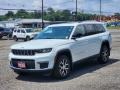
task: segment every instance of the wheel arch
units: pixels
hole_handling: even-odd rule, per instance
[[[29,35],[26,35],[26,39],[27,37],[31,38],[30,37]]]
[[[68,49],[64,49],[59,51],[58,51],[55,57],[54,62],[54,68],[55,66],[56,61],[58,57],[58,56],[63,55],[67,55],[69,57],[71,64],[71,69],[73,65],[72,62],[73,61],[71,51]]]

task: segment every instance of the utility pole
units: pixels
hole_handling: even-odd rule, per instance
[[[79,0],[76,0],[76,17],[75,15],[76,18],[75,18],[77,22],[77,17],[78,11],[78,3],[77,5],[78,1]]]
[[[102,0],[100,0],[100,17],[99,18],[101,22],[102,16]]]
[[[41,14],[42,20],[42,30],[44,27],[44,13],[43,8],[44,10],[43,4],[43,0],[42,1],[42,16]]]

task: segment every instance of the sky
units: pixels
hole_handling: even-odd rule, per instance
[[[41,8],[41,0],[0,0],[0,8],[13,9],[33,9],[40,10]],[[43,0],[44,2],[44,9],[49,8],[47,7],[51,7],[57,10],[60,9],[68,9],[74,11],[75,9],[75,1],[77,0]],[[78,0],[78,10],[83,12],[94,13],[98,13],[100,4],[99,5],[100,0]],[[102,10],[103,14],[112,14],[118,12],[120,12],[120,0],[102,0]],[[0,10],[0,14],[4,14],[8,12],[6,11]]]

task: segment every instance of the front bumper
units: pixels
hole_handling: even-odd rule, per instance
[[[10,64],[10,68],[11,68],[15,71],[30,72],[45,72],[53,69],[54,65],[54,58],[55,56],[50,54],[46,54],[31,56],[23,56],[13,55],[11,52],[9,56]],[[31,65],[32,64],[28,62],[32,60],[33,60],[34,62],[34,67],[32,66],[34,68],[30,68],[30,66],[28,66],[28,68],[23,69],[16,66],[17,61],[22,61],[29,64],[26,65]],[[15,64],[14,65],[12,61],[16,60],[17,60]]]
[[[11,66],[10,68],[15,72],[19,72],[28,73],[36,73],[47,74],[52,73],[52,69],[41,70],[37,70],[33,69],[34,70],[22,69],[16,68]]]

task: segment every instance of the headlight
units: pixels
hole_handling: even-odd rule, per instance
[[[36,53],[48,53],[52,51],[52,48],[44,48],[46,49],[35,50]]]

